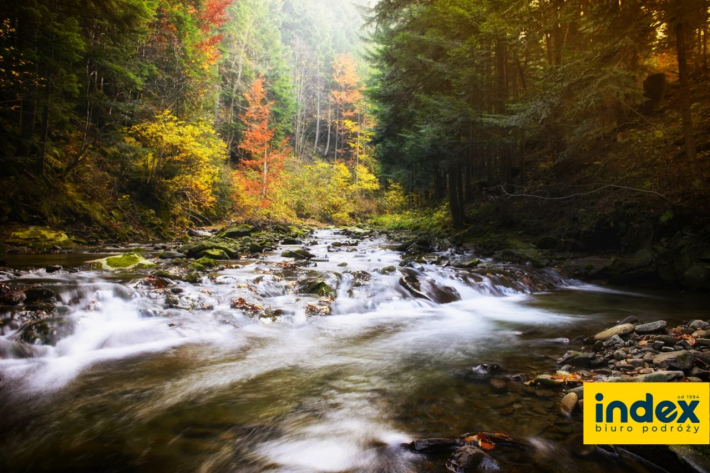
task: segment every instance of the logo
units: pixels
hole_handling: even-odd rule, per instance
[[[660,445],[679,444],[710,444],[710,384],[706,383],[584,383],[584,444],[656,444]]]

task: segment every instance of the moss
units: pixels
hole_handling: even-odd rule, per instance
[[[213,268],[217,266],[219,264],[213,259],[212,259],[204,257],[197,260],[196,263],[205,267],[209,268]]]
[[[130,253],[115,257],[110,257],[106,259],[106,265],[110,267],[115,269],[126,268],[134,266],[138,264],[141,260],[139,256],[135,254]]]
[[[141,268],[147,268],[154,267],[155,264],[145,259],[137,253],[127,253],[120,256],[109,257],[94,263],[100,263],[104,269],[118,269]]]
[[[13,231],[6,240],[6,243],[11,245],[26,246],[36,249],[45,249],[57,246],[65,248],[75,245],[66,233],[59,231],[55,231],[45,227],[36,227],[32,226]]]
[[[229,255],[222,249],[218,248],[214,248],[212,249],[208,249],[203,251],[198,254],[200,260],[206,259],[219,260],[226,260],[230,259]]]

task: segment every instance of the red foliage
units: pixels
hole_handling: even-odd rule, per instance
[[[228,19],[227,11],[227,7],[231,4],[233,0],[206,0],[204,7],[200,15],[201,28],[203,32],[208,32],[211,28],[219,29],[225,24]]]
[[[248,194],[252,197],[260,197],[262,206],[268,206],[270,191],[278,185],[282,169],[288,154],[286,146],[286,140],[276,146],[272,144],[275,131],[269,126],[269,122],[273,101],[267,101],[263,78],[259,77],[245,95],[249,107],[240,117],[246,127],[239,147],[248,157],[241,164],[248,177],[244,182]]]

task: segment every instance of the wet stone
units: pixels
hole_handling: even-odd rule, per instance
[[[624,335],[633,332],[634,328],[633,324],[622,324],[605,330],[596,334],[594,338],[596,340],[600,340],[604,341],[616,335]]]
[[[665,330],[667,323],[664,319],[657,321],[645,324],[637,325],[633,328],[635,332],[641,334],[648,334],[658,332]]]

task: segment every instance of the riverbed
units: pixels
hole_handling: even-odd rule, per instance
[[[375,234],[353,243],[352,237],[333,230],[320,230],[307,239],[306,249],[317,257],[308,266],[296,267],[280,253],[304,245],[285,245],[258,258],[223,264],[195,284],[172,280],[167,287],[147,279],[155,269],[116,271],[94,269],[86,262],[140,247],[150,260],[163,250],[155,245],[136,245],[59,255],[11,255],[6,258],[13,270],[3,273],[1,280],[14,288],[38,284],[59,295],[57,313],[71,327],[49,345],[33,344],[31,357],[5,356],[0,362],[0,465],[3,471],[121,471],[154,472],[197,471],[382,472],[445,471],[446,456],[415,454],[405,445],[418,438],[457,437],[466,432],[500,432],[526,441],[534,451],[500,454],[508,471],[628,471],[628,465],[617,464],[581,447],[581,417],[561,414],[558,398],[494,392],[487,382],[476,379],[475,373],[494,364],[510,375],[528,376],[557,370],[555,361],[578,336],[592,334],[629,316],[671,322],[708,318],[706,297],[595,286],[563,278],[553,272],[491,263],[491,270],[475,272],[432,264],[401,269],[402,256],[393,243]],[[1,343],[14,344],[22,328],[17,309],[4,308]],[[309,278],[321,280],[338,292],[335,297],[299,293],[299,281]],[[417,295],[401,284],[403,276],[415,277],[423,292]],[[47,264],[62,265],[63,269],[49,274]],[[260,310],[240,309],[239,299]],[[445,294],[458,295],[450,303]]]

